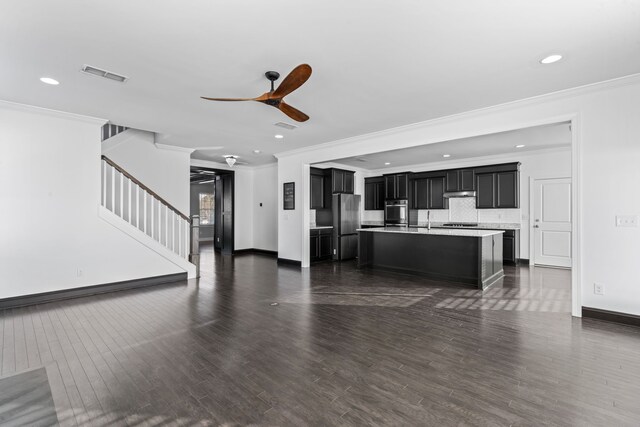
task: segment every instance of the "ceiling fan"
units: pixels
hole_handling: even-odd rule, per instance
[[[271,83],[271,90],[255,98],[219,98],[201,97],[202,99],[216,101],[254,101],[261,102],[279,109],[292,119],[299,122],[303,122],[308,120],[309,116],[284,102],[283,98],[298,88],[308,80],[312,72],[311,67],[307,64],[301,64],[294,68],[284,79],[277,89],[274,90],[274,83],[280,76],[279,72],[272,71],[268,71],[264,74]]]

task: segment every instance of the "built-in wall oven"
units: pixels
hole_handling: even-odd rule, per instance
[[[384,220],[385,225],[408,226],[408,200],[387,200],[385,203],[385,216]]]

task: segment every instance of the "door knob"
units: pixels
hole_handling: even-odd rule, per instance
[[[539,226],[538,225],[534,225],[533,228],[539,228]]]

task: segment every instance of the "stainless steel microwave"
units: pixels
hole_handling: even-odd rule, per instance
[[[408,225],[408,200],[387,200],[385,203],[385,225]]]

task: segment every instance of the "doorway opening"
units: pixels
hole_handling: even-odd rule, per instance
[[[191,215],[200,215],[199,241],[202,249],[215,251],[224,255],[232,255],[234,251],[234,189],[235,173],[233,171],[191,166],[190,186],[190,197]]]

